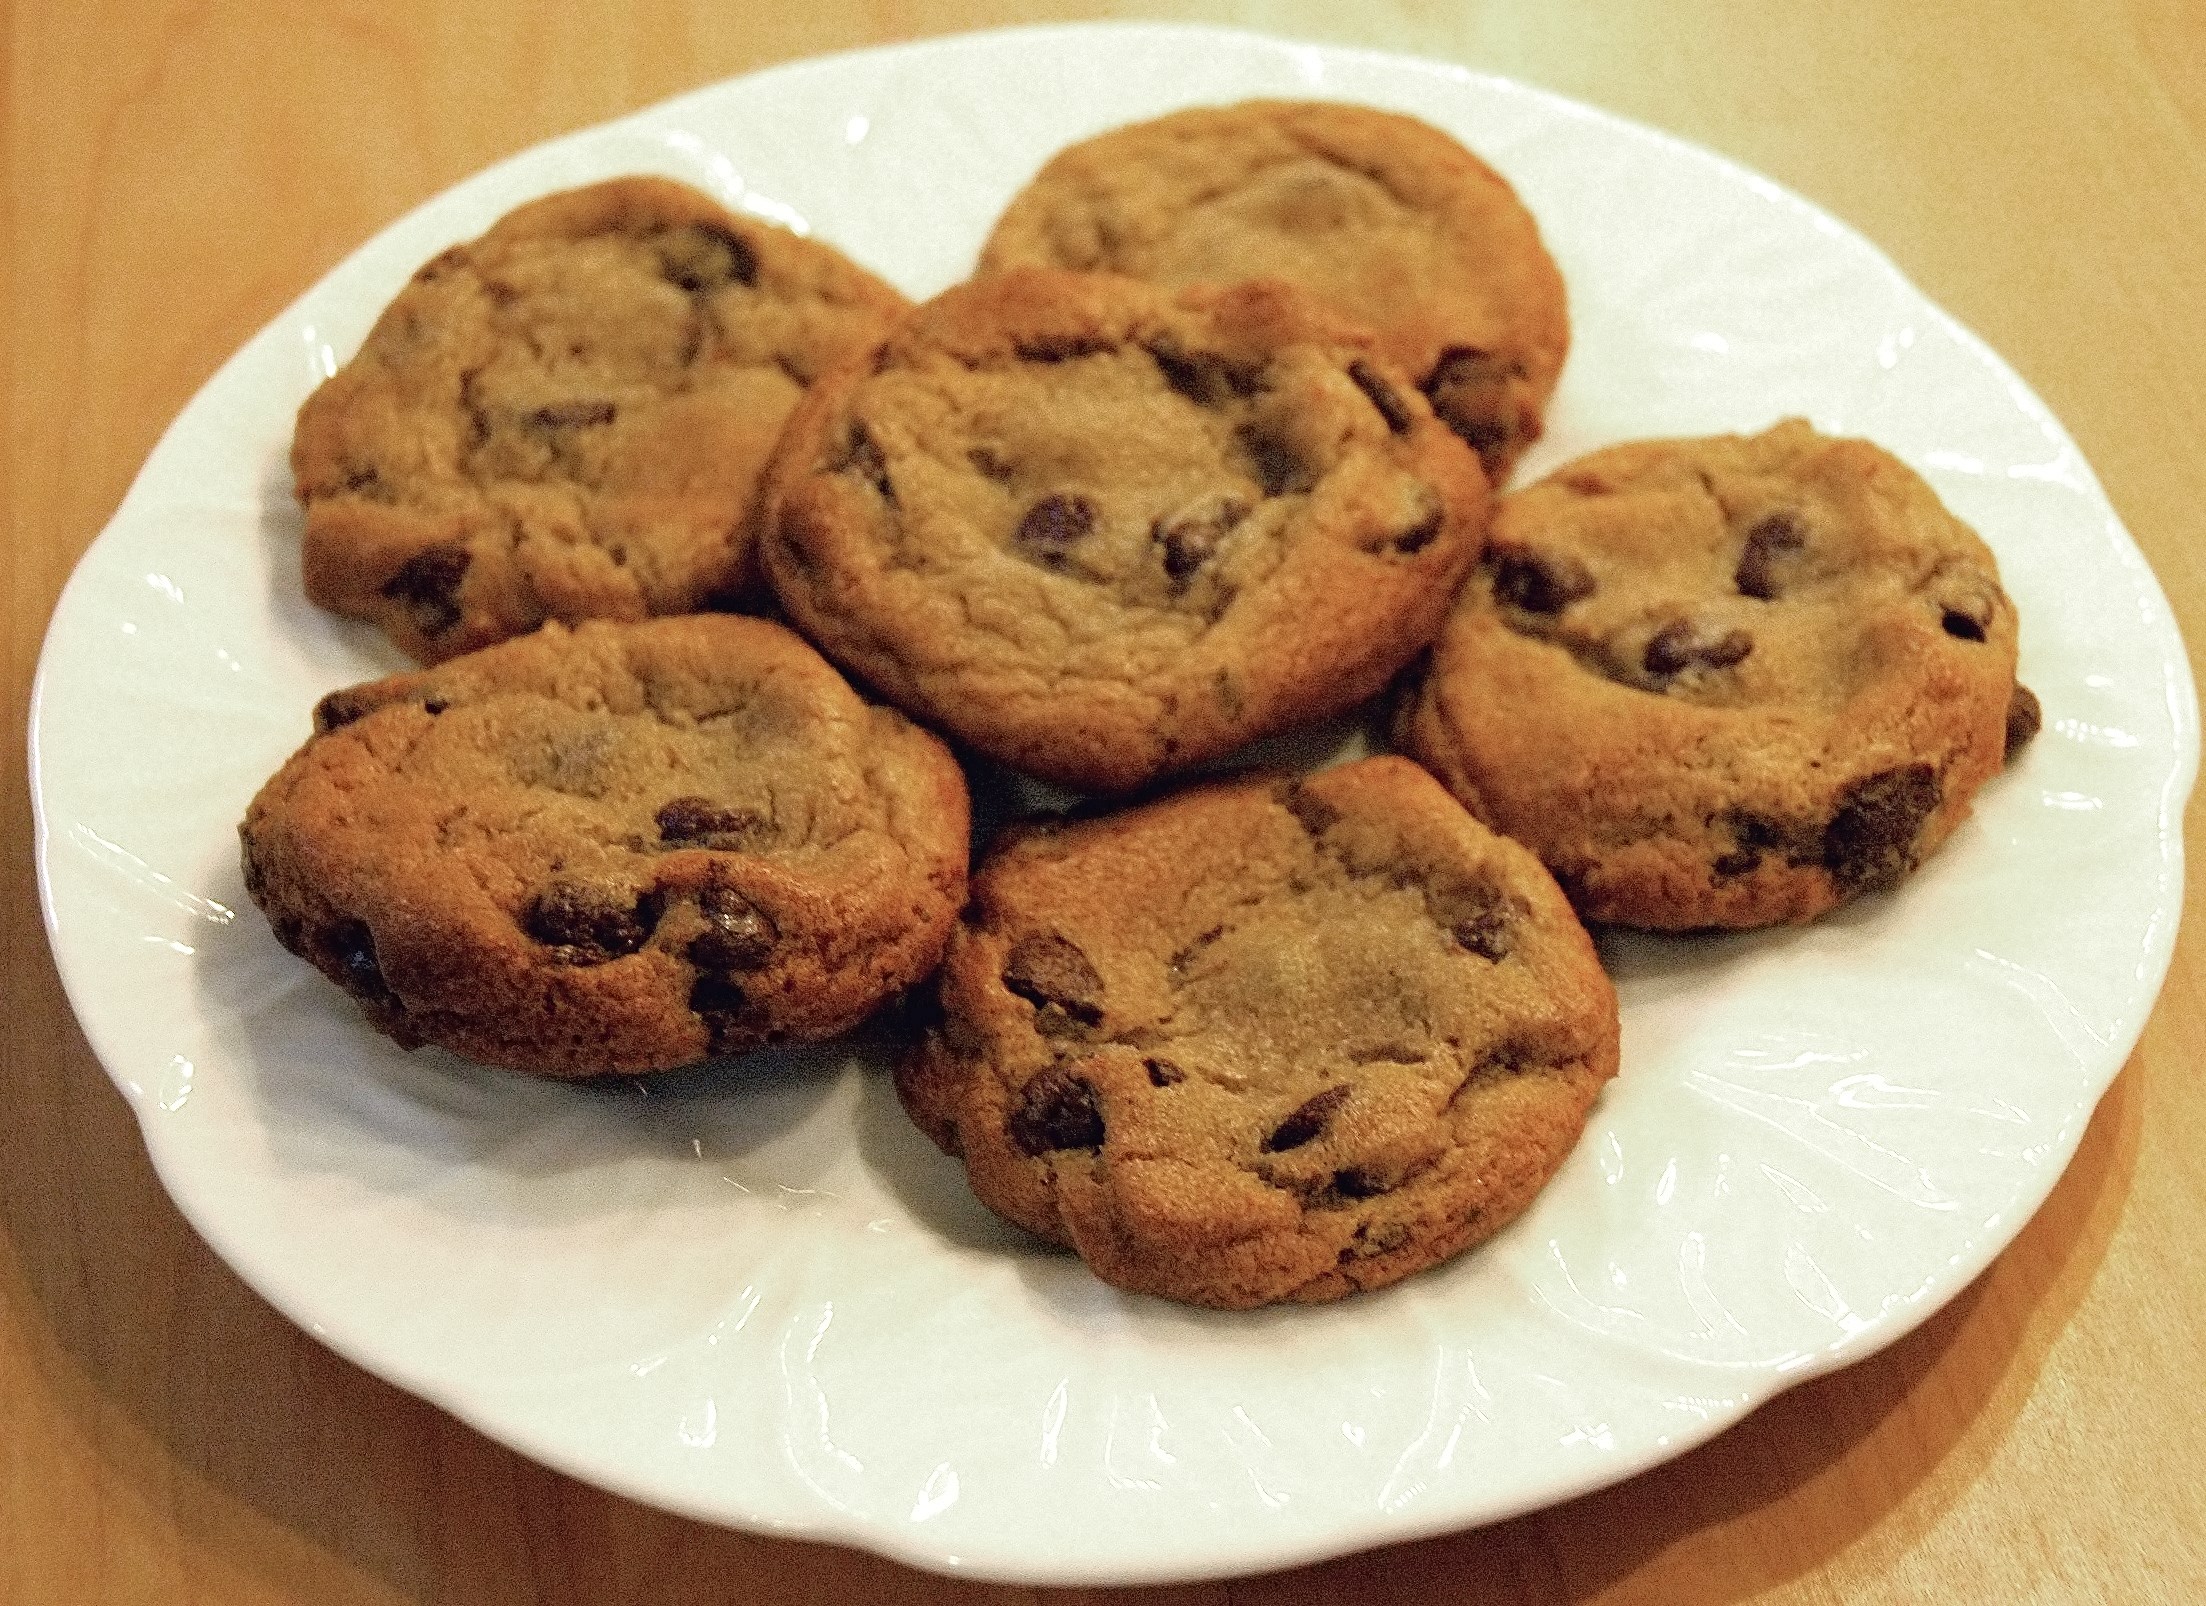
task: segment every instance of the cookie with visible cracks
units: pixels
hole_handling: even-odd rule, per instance
[[[1416,765],[1381,756],[1295,780],[1269,775],[1210,785],[1098,820],[1023,829],[984,860],[938,981],[940,1016],[898,1070],[898,1090],[917,1125],[964,1163],[977,1196],[1003,1217],[1078,1252],[1109,1283],[1216,1308],[1328,1299],[1391,1283],[1484,1240],[1524,1210],[1574,1146],[1599,1089],[1618,1069],[1618,1004],[1586,934],[1552,880],[1527,851],[1481,827]]]
[[[298,417],[291,463],[305,518],[303,565],[306,592],[318,605],[374,623],[417,660],[434,662],[558,620],[637,619],[723,605],[756,589],[751,516],[760,471],[792,406],[817,374],[876,339],[907,306],[902,296],[825,244],[726,209],[701,192],[667,179],[630,176],[547,197],[512,211],[480,238],[451,248],[422,267],[381,316],[356,355],[308,398]]]
[[[761,522],[763,566],[789,615],[831,657],[913,715],[1012,766],[1079,789],[1122,793],[1375,694],[1431,635],[1481,543],[1490,498],[1476,459],[1360,331],[1283,284],[1170,292],[1122,278],[1031,269],[956,288],[917,311],[870,360],[822,381],[795,413],[771,468]]]
[[[1496,486],[1537,436],[1569,345],[1565,286],[1531,215],[1506,180],[1447,133],[1403,114],[1334,102],[1252,101],[1191,109],[1103,133],[1058,153],[1010,203],[980,254],[982,275],[1032,265],[1111,272],[1172,286],[1272,277],[1293,283],[1373,329],[1380,349],[1477,453]]]
[[[414,673],[329,693],[315,709],[316,733],[257,794],[240,829],[246,886],[281,941],[347,991],[376,1028],[409,1047],[431,1042],[483,1063],[559,1078],[661,1070],[776,1042],[817,1040],[842,1031],[933,969],[964,897],[969,825],[964,779],[944,746],[894,711],[864,703],[826,662],[783,626],[739,615],[705,615],[632,624],[558,626]]]
[[[1858,895],[1894,887],[1961,823],[1976,792],[2038,729],[2039,703],[2016,679],[2018,621],[1989,548],[1902,462],[1867,441],[1831,438],[1794,419],[1758,435],[1628,443],[1588,455],[1501,502],[1486,558],[1463,592],[1397,722],[1398,740],[1485,821],[1536,849],[1588,919],[1659,929],[1742,928],[1809,920]]]

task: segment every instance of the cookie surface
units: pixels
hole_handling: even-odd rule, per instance
[[[1011,765],[1074,787],[1121,791],[1368,697],[1430,637],[1481,542],[1489,497],[1475,458],[1353,328],[1283,285],[1168,292],[1127,279],[1030,269],[956,288],[914,313],[867,366],[825,379],[794,414],[771,471],[762,518],[762,560],[782,604],[824,651],[911,713]]]
[[[1588,918],[1654,928],[1745,927],[1810,919],[1856,894],[1894,885],[1965,818],[1971,797],[2036,725],[2036,700],[2015,683],[2017,620],[1989,550],[1910,469],[1869,442],[1824,437],[1795,419],[1757,436],[1631,443],[1595,453],[1501,502],[1484,563],[1465,588],[1400,723],[1401,742],[1483,820],[1535,848]]]
[[[1221,1308],[1328,1299],[1392,1282],[1483,1240],[1522,1211],[1570,1150],[1619,1053],[1616,997],[1569,905],[1529,853],[1479,826],[1414,764],[1384,756],[1292,781],[1269,777],[1211,785],[1102,820],[1035,830],[988,855],[938,981],[941,1018],[898,1071],[898,1089],[917,1125],[965,1163],[976,1195],[1002,1216],[1080,1253],[1103,1279],[1125,1288]]]
[[[410,1046],[430,1041],[485,1063],[559,1077],[663,1069],[772,1042],[816,1040],[842,1030],[932,968],[963,898],[969,821],[962,775],[940,743],[893,711],[865,704],[817,654],[780,625],[738,615],[706,615],[633,624],[558,626],[425,670],[331,693],[316,707],[316,735],[261,789],[241,827],[247,889],[284,943],[349,991],[378,1029]]]
[[[1305,288],[1376,332],[1382,352],[1427,394],[1440,415],[1478,451],[1495,485],[1535,438],[1567,352],[1569,329],[1565,286],[1532,218],[1507,182],[1454,139],[1415,118],[1365,107],[1323,102],[1254,101],[1185,111],[1104,133],[1056,155],[1007,208],[983,250],[980,272],[1035,265],[1115,272],[1172,286],[1273,276]]]
[[[432,662],[558,621],[689,613],[741,592],[756,578],[748,522],[759,473],[784,420],[807,384],[834,361],[872,342],[905,307],[902,296],[827,246],[731,211],[675,181],[634,176],[551,196],[512,211],[478,240],[451,248],[420,269],[371,330],[359,353],[303,404],[294,438],[292,471],[306,518],[303,559],[306,593],[321,606],[376,623],[417,660]]]

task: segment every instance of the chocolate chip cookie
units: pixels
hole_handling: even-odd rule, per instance
[[[762,517],[764,566],[786,610],[827,653],[908,711],[1014,767],[1078,788],[1119,792],[1371,696],[1430,637],[1481,542],[1489,494],[1475,458],[1357,329],[1283,284],[1166,290],[1116,277],[1025,269],[956,288],[916,312],[871,359],[821,382],[794,414],[770,472]]]
[[[559,627],[418,671],[331,693],[315,709],[316,734],[255,797],[241,828],[246,886],[282,942],[349,992],[376,1028],[410,1047],[427,1041],[490,1064],[557,1077],[658,1070],[781,1040],[815,1040],[839,1032],[933,968],[964,896],[969,812],[961,774],[941,744],[893,711],[865,704],[826,662],[781,625],[729,614]]]
[[[1030,264],[1115,272],[1170,285],[1274,277],[1302,286],[1376,331],[1381,352],[1413,379],[1441,416],[1475,448],[1496,485],[1535,438],[1567,352],[1569,329],[1564,284],[1531,216],[1506,180],[1447,134],[1411,117],[1366,107],[1320,102],[1254,101],[1185,111],[1102,134],[1056,155],[1009,205],[981,253],[981,273]]]
[[[1989,549],[1900,461],[1865,441],[1828,438],[1795,419],[1757,436],[1632,443],[1597,452],[1501,502],[1483,566],[1466,586],[1399,725],[1402,743],[1487,823],[1534,847],[1588,918],[1651,928],[1747,927],[1811,919],[1852,896],[1893,886],[1965,818],[1973,794],[2037,727],[2037,699],[2016,684],[2017,620]]]
[[[755,577],[748,523],[759,472],[788,413],[811,379],[842,356],[869,345],[906,306],[900,295],[826,245],[721,207],[706,195],[670,180],[632,176],[534,201],[422,267],[376,323],[358,354],[301,407],[291,460],[305,519],[303,564],[306,593],[321,606],[376,623],[413,657],[429,663],[531,630],[543,622],[689,613],[740,594]]]
[[[940,1017],[898,1071],[898,1090],[917,1125],[966,1165],[975,1193],[998,1214],[1078,1252],[1103,1279],[1125,1288],[1219,1308],[1326,1299],[1388,1284],[1482,1241],[1520,1213],[1563,1161],[1618,1058],[1617,1000],[1581,925],[1532,855],[1481,827],[1412,763],[1381,756],[1295,780],[1261,777],[1208,785],[1113,817],[1027,830],[986,858],[939,978]]]

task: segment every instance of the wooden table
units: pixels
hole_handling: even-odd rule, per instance
[[[8,10],[6,428],[8,669],[4,1081],[0,1089],[0,1603],[1018,1601],[1035,1593],[934,1578],[858,1553],[719,1532],[633,1505],[538,1468],[329,1354],[249,1292],[180,1221],[61,997],[36,914],[23,755],[25,698],[47,614],[73,562],[109,516],[162,428],[232,349],[382,223],[463,175],[531,142],[737,72],[818,51],[973,27],[1121,10],[952,1],[540,6],[500,0],[274,5],[24,1]],[[1990,1270],[1930,1323],[1873,1360],[1785,1395],[1698,1452],[1599,1494],[1491,1528],[1241,1582],[1070,1597],[1195,1602],[2138,1602],[2206,1598],[2206,1085],[2193,1074],[2206,1034],[2197,930],[2181,943],[2162,1003],[2049,1203]],[[2018,5],[1735,5],[1709,0],[1342,7],[1281,0],[1122,8],[1439,56],[1554,88],[1722,150],[1844,216],[2014,363],[2078,438],[2192,633],[2206,628],[2206,11],[2186,0],[2030,0]]]

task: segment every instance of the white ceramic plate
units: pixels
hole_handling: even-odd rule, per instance
[[[2046,1195],[2147,1018],[2181,910],[2180,812],[2196,766],[2195,697],[2166,602],[2071,441],[2014,374],[1841,224],[1725,160],[1577,105],[1453,67],[1188,28],[1097,27],[972,36],[798,64],[716,87],[505,161],[392,225],[235,355],[175,422],[61,599],[35,691],[33,753],[47,919],[68,992],[180,1209],[251,1285],[338,1350],[532,1455],[620,1492],[715,1521],[856,1544],[925,1566],[1040,1582],[1164,1581],[1267,1567],[1498,1518],[1614,1480],[1702,1441],[1784,1386],[1889,1344],[1982,1269]],[[1758,428],[1788,413],[1878,440],[1916,465],[1996,550],[2024,621],[2022,667],[2047,712],[2045,732],[1913,883],[1806,930],[1706,941],[1618,940],[1606,948],[1624,999],[1624,1073],[1535,1210],[1485,1249],[1391,1291],[1326,1308],[1222,1317],[1121,1296],[993,1223],[895,1107],[879,1042],[589,1090],[537,1085],[378,1040],[338,992],[281,951],[242,895],[233,827],[257,785],[304,736],[317,694],[399,666],[387,646],[302,600],[286,454],[292,414],[419,262],[538,192],[635,169],[664,170],[820,235],[922,297],[964,275],[994,214],[1046,155],[1074,138],[1178,105],[1259,95],[1343,97],[1413,112],[1459,135],[1519,185],[1569,279],[1577,340],[1530,474],[1622,436]]]

